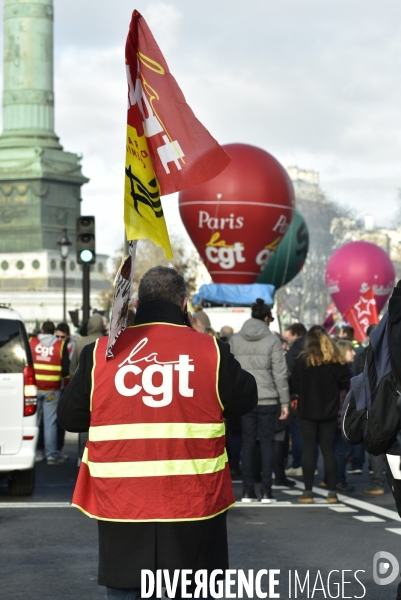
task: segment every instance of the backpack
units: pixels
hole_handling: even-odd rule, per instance
[[[401,396],[401,280],[394,289],[389,304],[389,310],[383,317],[377,327],[372,331],[363,373],[351,379],[351,386],[344,403],[341,420],[343,437],[351,444],[358,444],[363,442],[367,451],[376,456],[384,453],[401,454],[401,436],[400,432]]]

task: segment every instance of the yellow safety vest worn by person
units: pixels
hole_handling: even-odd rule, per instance
[[[42,344],[39,338],[32,338],[30,342],[34,365],[36,383],[38,391],[45,391],[60,390],[62,383],[62,358],[64,346],[64,341],[56,339],[52,345],[48,346]]]
[[[213,337],[198,333],[185,326],[161,323],[134,326],[122,332],[115,347],[115,359],[105,361],[107,338],[101,338],[96,342],[92,375],[91,416],[88,442],[84,454],[72,503],[90,516],[104,520],[129,521],[177,521],[208,519],[224,511],[235,502],[225,447],[225,428],[223,420],[223,410],[218,391],[218,378],[220,354],[218,345]]]

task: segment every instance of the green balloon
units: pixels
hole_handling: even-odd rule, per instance
[[[299,211],[296,208],[294,214],[291,224],[279,245],[277,250],[266,266],[257,280],[257,283],[273,284],[277,289],[283,286],[290,281],[299,273],[303,266],[308,252],[309,244],[309,232],[305,220]]]

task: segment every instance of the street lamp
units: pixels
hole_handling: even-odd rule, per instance
[[[61,259],[61,263],[63,274],[63,322],[66,322],[66,260],[68,257],[70,247],[72,243],[67,233],[67,229],[62,229],[62,233],[57,243],[59,247]]]

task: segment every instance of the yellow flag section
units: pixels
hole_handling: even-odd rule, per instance
[[[160,195],[160,187],[154,171],[145,134],[139,136],[135,127],[127,124],[125,180],[124,203],[124,218],[127,236],[127,240],[135,240],[149,238],[164,249],[167,260],[173,257],[171,246],[163,212]]]

